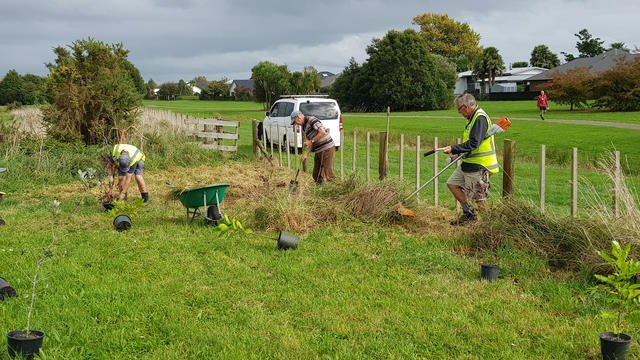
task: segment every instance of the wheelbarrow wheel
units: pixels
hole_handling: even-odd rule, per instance
[[[221,214],[217,205],[212,205],[207,208],[207,218],[206,220],[209,225],[216,226],[218,221],[222,219],[222,214]]]

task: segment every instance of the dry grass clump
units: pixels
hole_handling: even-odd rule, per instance
[[[638,206],[640,202],[634,191],[628,187],[625,178],[624,173],[621,168],[617,168],[613,159],[613,154],[609,154],[598,161],[597,165],[598,169],[605,173],[611,182],[612,188],[617,193],[618,203],[618,212],[614,210],[611,193],[603,196],[596,190],[592,184],[585,182],[583,188],[586,189],[582,193],[586,200],[590,211],[596,218],[600,220],[610,233],[615,234],[615,238],[621,243],[629,243],[636,246],[640,245],[640,210]]]
[[[366,220],[381,221],[395,220],[396,210],[401,202],[406,197],[404,185],[392,180],[388,180],[380,182],[360,184],[360,186],[350,187],[352,190],[343,200],[347,209],[357,218]],[[352,184],[345,184],[349,186]]]
[[[10,111],[16,128],[19,132],[38,137],[44,137],[46,134],[46,128],[43,122],[43,115],[41,110],[37,107],[25,106]]]
[[[502,245],[514,246],[547,258],[550,265],[558,268],[590,271],[599,264],[600,260],[595,250],[605,248],[614,238],[597,219],[580,220],[567,217],[561,218],[542,213],[530,203],[512,200],[507,200],[501,202],[491,210],[491,214],[481,219],[472,229],[471,235],[478,249],[494,249]],[[597,242],[591,241],[596,238]]]
[[[505,243],[545,256],[551,265],[558,267],[600,272],[605,270],[596,251],[610,248],[611,242],[615,240],[623,244],[632,243],[632,256],[640,257],[640,212],[637,198],[627,186],[621,171],[609,159],[600,161],[599,167],[610,177],[617,190],[619,201],[619,209],[617,213],[613,210],[611,198],[601,196],[592,184],[586,183],[582,194],[587,200],[587,211],[591,216],[585,219],[561,218],[541,213],[533,204],[514,201],[504,201],[494,208],[490,217],[482,221],[473,229],[472,236],[479,248],[494,248]]]
[[[255,228],[263,230],[281,230],[292,231],[299,234],[305,234],[319,225],[319,219],[318,214],[312,206],[302,197],[284,195],[286,196],[272,196],[265,199],[260,204],[255,210]]]

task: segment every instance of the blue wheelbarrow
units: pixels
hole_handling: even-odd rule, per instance
[[[223,200],[229,184],[225,183],[213,184],[205,186],[186,189],[179,194],[179,200],[186,209],[187,221],[190,224],[200,212],[200,208],[207,208],[206,213],[204,217],[209,224],[214,224],[223,217],[221,210],[220,205]]]

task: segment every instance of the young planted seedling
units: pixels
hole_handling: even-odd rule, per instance
[[[600,334],[602,354],[604,359],[623,359],[626,355],[631,339],[628,335],[623,333],[626,324],[625,319],[628,315],[640,312],[640,284],[635,283],[635,278],[640,272],[640,262],[629,257],[631,247],[629,243],[623,247],[617,241],[613,241],[611,254],[603,251],[598,252],[599,256],[611,266],[613,272],[609,275],[594,275],[601,282],[594,290],[604,292],[606,300],[611,306],[611,310],[604,313],[604,317],[612,320],[613,331]]]
[[[40,272],[43,265],[53,257],[53,247],[57,240],[56,234],[52,234],[52,239],[48,246],[43,248],[36,262],[36,266],[33,277],[31,280],[31,293],[30,302],[27,314],[26,327],[24,330],[16,330],[12,331],[7,334],[8,351],[11,358],[20,355],[26,358],[32,358],[34,354],[39,354],[44,338],[44,332],[31,329],[31,322],[36,296],[36,290],[38,283]],[[54,199],[53,204],[53,212],[54,216],[60,214],[60,202]]]
[[[131,217],[135,217],[138,213],[140,211],[145,208],[144,200],[140,199],[134,199],[129,201],[119,200],[113,201],[113,208],[106,213],[109,217],[114,219],[113,221],[115,229],[118,231],[125,231],[130,229],[132,224]]]

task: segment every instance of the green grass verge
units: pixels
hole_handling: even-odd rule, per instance
[[[32,197],[33,191],[14,194],[9,206],[3,206],[2,212],[9,225],[0,228],[1,273],[16,289],[21,296],[2,302],[0,331],[4,333],[24,326],[30,288],[29,275],[33,269],[37,252],[55,236],[59,238],[52,260],[43,266],[32,326],[47,333],[44,350],[48,358],[153,359],[240,358],[476,358],[511,359],[552,358],[556,359],[595,358],[598,351],[597,333],[607,327],[597,316],[603,304],[587,292],[590,284],[570,274],[548,273],[544,260],[513,249],[501,249],[488,257],[501,263],[504,278],[494,284],[478,281],[479,265],[486,255],[466,256],[456,254],[469,246],[465,238],[453,239],[409,233],[400,226],[382,227],[360,222],[322,226],[305,237],[297,251],[280,252],[275,249],[275,234],[263,233],[247,237],[232,233],[222,236],[200,223],[186,226],[181,205],[154,200],[149,208],[135,218],[133,230],[119,234],[112,229],[111,220],[99,213],[93,198],[79,191],[63,197],[60,215],[53,216],[50,205],[56,194]]]

